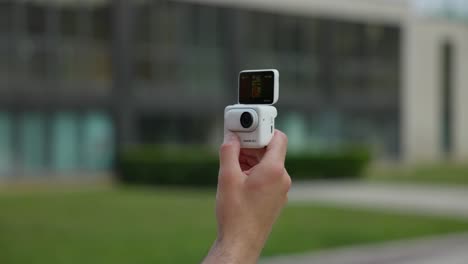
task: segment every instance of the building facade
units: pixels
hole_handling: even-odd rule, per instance
[[[224,106],[236,102],[237,71],[250,68],[277,68],[280,72],[280,90],[278,127],[289,135],[291,151],[321,151],[355,145],[369,145],[377,158],[411,162],[468,159],[468,107],[463,101],[468,98],[468,48],[468,25],[456,21],[419,15],[409,1],[361,0],[230,1],[212,0],[183,1],[31,0],[25,1],[5,0],[0,3],[0,177],[6,178],[56,174],[70,175],[79,174],[89,175],[110,169],[116,150],[136,144],[209,144],[214,146],[221,141]]]

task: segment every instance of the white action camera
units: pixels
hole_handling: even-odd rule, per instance
[[[279,95],[279,72],[274,69],[267,69],[263,70],[245,70],[240,72],[239,77],[239,93],[238,104],[227,106],[224,113],[224,129],[234,132],[239,136],[242,148],[262,148],[268,145],[274,133],[275,129],[274,121],[277,115],[277,109],[271,105],[277,102]]]

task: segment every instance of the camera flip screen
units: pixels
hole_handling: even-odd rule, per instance
[[[273,71],[262,71],[260,72],[242,72],[239,77],[239,103],[244,104],[269,104],[273,103],[274,97],[274,84],[275,80]]]

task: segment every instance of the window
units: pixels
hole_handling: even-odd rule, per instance
[[[108,89],[107,88],[110,84],[112,78],[111,75],[111,58],[110,51],[105,47],[98,46],[93,49],[89,51],[89,57],[88,66],[91,71],[91,77],[89,80],[97,82],[100,84],[106,86],[102,88]]]
[[[318,89],[318,75],[319,71],[318,64],[318,37],[319,21],[315,19],[304,19],[302,18],[297,21],[297,45],[296,49],[298,53],[296,63],[297,67],[296,71],[297,85],[297,89],[307,90]]]
[[[47,77],[48,67],[50,66],[48,62],[49,62],[51,57],[51,53],[46,50],[42,45],[36,45],[31,52],[29,59],[30,75],[38,79],[46,79]]]
[[[108,5],[104,5],[106,6],[99,7],[92,9],[91,13],[92,23],[93,36],[95,40],[102,41],[109,41],[111,36],[111,27],[110,6]]]
[[[8,1],[0,1],[0,90],[8,89],[8,87],[5,83],[9,77],[9,65],[11,58],[9,47],[11,43],[11,38],[10,34],[12,30],[12,22],[13,4]]]
[[[399,38],[399,32],[398,28],[384,25],[366,25],[364,37],[366,49],[366,80],[369,87],[374,94],[381,97],[384,96],[391,100],[397,100],[399,83],[399,49],[400,45]]]
[[[152,6],[146,3],[143,3],[136,6],[134,10],[134,16],[135,20],[134,25],[136,40],[139,42],[150,42],[152,38],[152,16],[155,15],[152,9]]]
[[[13,167],[13,155],[14,157],[12,141],[13,143],[13,125],[12,120],[9,114],[5,112],[0,112],[0,177],[4,177],[10,173],[12,173]]]
[[[277,16],[275,19],[275,47],[277,51],[282,52],[296,53],[298,50],[298,29],[296,19],[292,17],[286,16]]]
[[[384,45],[386,44],[384,43],[383,43],[385,36],[385,29],[383,26],[370,24],[365,26],[365,41],[367,42],[368,52],[372,57],[381,56],[383,55],[379,49]]]
[[[9,33],[11,31],[12,27],[12,22],[13,4],[9,1],[1,1],[0,4],[0,37],[5,34]]]
[[[199,46],[201,39],[201,22],[200,24],[201,18],[201,5],[190,5],[186,7],[185,6],[184,11],[186,14],[186,16],[180,20],[185,24],[182,28],[184,41],[187,44],[191,46]]]
[[[227,34],[230,34],[227,27],[229,26],[228,20],[230,19],[229,14],[230,10],[226,8],[217,7],[216,16],[216,35],[217,37],[216,42],[217,42],[216,46],[220,48],[221,48],[225,47],[227,38]]]
[[[189,82],[194,81],[186,76],[183,78],[177,78],[181,68],[179,63],[174,56],[168,56],[158,60],[156,64],[154,64],[153,73],[154,71],[154,79],[158,87],[172,87],[176,88],[180,86],[181,82],[185,81]],[[145,66],[143,64],[143,70],[145,70]]]
[[[79,11],[80,10],[75,7],[64,7],[66,8],[62,8],[59,12],[60,30],[61,35],[67,37],[73,37],[77,35],[78,35],[78,27],[79,29],[78,23]]]
[[[75,85],[79,82],[93,82],[100,85],[100,88],[107,90],[110,86],[111,78],[111,61],[110,52],[106,46],[94,45],[81,47],[73,44],[62,44],[62,47],[60,48],[59,53],[61,64],[58,75],[65,83]],[[87,88],[79,85],[78,85],[82,90]]]
[[[52,121],[52,167],[55,171],[62,172],[70,172],[79,169],[79,157],[78,124],[76,114],[63,112],[56,114]]]
[[[201,144],[205,142],[209,139],[209,135],[210,119],[205,116],[181,115],[169,115],[171,114],[164,115],[142,114],[137,121],[138,133],[140,143],[163,144],[175,144],[179,143],[194,144]]]
[[[309,147],[307,143],[309,139],[307,136],[306,121],[303,114],[304,113],[291,112],[287,113],[284,113],[279,121],[283,130],[287,133],[289,138],[288,145],[288,149],[292,152],[298,152],[306,150]]]
[[[153,22],[155,27],[155,37],[159,45],[165,46],[172,47],[178,44],[177,42],[180,38],[181,28],[187,25],[180,25],[180,18],[183,17],[182,7],[187,4],[180,4],[175,2],[161,1],[155,8],[153,15],[155,17]]]
[[[399,30],[397,27],[382,25],[365,25],[365,32],[364,36],[368,50],[369,55],[374,58],[383,59],[393,62],[398,58],[398,54],[400,43]]]
[[[20,152],[22,167],[27,171],[33,172],[33,174],[37,174],[38,170],[44,169],[45,165],[45,126],[44,119],[42,115],[37,113],[24,113],[20,121],[19,133],[20,137],[19,141],[20,143]]]
[[[44,34],[46,30],[46,16],[47,14],[45,6],[39,4],[28,2],[27,2],[26,6],[27,28],[27,32],[33,35],[42,34]]]
[[[298,22],[298,39],[297,43],[298,47],[298,51],[314,55],[318,52],[319,30],[320,25],[320,21],[317,19],[303,18],[299,18],[297,24]]]
[[[153,76],[152,69],[152,64],[150,60],[151,59],[149,56],[141,58],[143,56],[139,56],[140,58],[137,57],[135,63],[135,73],[137,80],[145,81],[149,81],[152,80]]]
[[[198,29],[197,29],[199,37],[199,42],[203,47],[212,48],[217,48],[217,35],[219,32],[218,27],[219,25],[217,20],[218,18],[217,14],[219,10],[215,7],[209,6],[202,6],[200,9],[199,18]]]
[[[59,9],[59,28],[61,35],[58,50],[50,55],[58,54],[58,61],[60,66],[56,68],[57,70],[56,76],[61,79],[62,83],[66,88],[73,87],[79,87],[79,89],[86,89],[90,87],[101,89],[106,91],[110,89],[111,75],[111,51],[110,47],[111,29],[111,5],[107,1],[94,5],[79,1],[72,5],[62,5]]]
[[[399,124],[398,120],[398,116],[397,112],[387,111],[377,113],[367,112],[349,112],[345,113],[343,121],[344,135],[345,142],[350,142],[355,145],[363,145],[372,146],[372,152],[379,157],[383,157],[392,159],[397,157],[399,150],[399,132],[398,128]]]
[[[81,125],[83,131],[82,146],[82,162],[85,169],[96,171],[110,169],[113,161],[114,141],[114,131],[110,117],[106,113],[92,112],[93,113],[86,114]]]
[[[267,13],[253,11],[248,13],[249,23],[245,23],[247,34],[247,39],[245,40],[246,46],[256,51],[273,50],[275,46],[275,15]]]
[[[352,58],[362,58],[363,42],[363,25],[361,24],[346,22],[334,22],[333,42],[334,46],[334,51],[337,57],[345,59]]]

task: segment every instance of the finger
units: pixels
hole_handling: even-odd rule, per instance
[[[250,165],[245,162],[242,162],[241,160],[240,164],[241,168],[244,173],[250,169],[251,167]]]
[[[258,164],[259,163],[259,159],[256,157],[251,157],[242,155],[242,152],[239,158],[239,162],[242,164],[243,163],[248,165],[249,167],[249,168],[254,166]],[[242,168],[243,172],[245,169]]]
[[[240,147],[240,143],[239,138],[235,134],[231,132],[227,132],[224,137],[224,141],[220,148],[220,177],[227,178],[234,177],[238,177],[242,172],[239,161]]]
[[[257,149],[252,149],[242,148],[240,154],[242,156],[246,156],[257,159],[258,162],[262,159],[265,152],[265,148]]]
[[[286,135],[282,132],[278,130],[275,130],[275,133],[272,139],[267,147],[265,152],[264,157],[261,162],[263,163],[264,162],[270,164],[284,164],[287,150],[287,146],[288,140]]]

